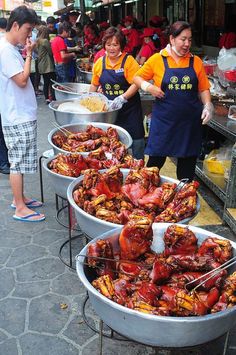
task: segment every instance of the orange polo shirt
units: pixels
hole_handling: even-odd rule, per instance
[[[161,85],[165,70],[164,64],[162,56],[167,57],[167,61],[170,68],[184,68],[189,66],[189,60],[192,55],[193,54],[189,53],[185,56],[180,58],[178,64],[169,53],[165,48],[162,52],[162,54],[158,53],[151,56],[137,72],[135,76],[141,76],[145,81],[153,80],[156,86],[161,87]],[[194,60],[193,69],[195,70],[198,80],[198,91],[201,92],[209,89],[210,87],[209,81],[205,72],[202,60],[198,56],[194,56]]]
[[[133,80],[133,78],[138,70],[139,69],[139,65],[135,59],[131,56],[129,55],[126,60],[124,66],[124,75],[128,83],[132,84]],[[100,78],[102,71],[102,65],[103,57],[101,57],[94,63],[93,70],[93,74],[91,83],[96,86],[100,86]],[[115,70],[117,70],[121,68],[121,64],[124,57],[126,53],[122,53],[117,62],[113,67],[107,55],[106,57],[105,64],[106,69]]]

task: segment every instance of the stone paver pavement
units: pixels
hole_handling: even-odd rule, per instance
[[[85,324],[81,314],[81,306],[86,294],[85,290],[74,271],[65,266],[59,258],[58,253],[60,246],[68,237],[68,230],[59,224],[56,220],[55,197],[49,182],[44,174],[44,186],[45,204],[41,209],[46,215],[46,221],[39,223],[23,223],[12,219],[13,211],[10,207],[11,199],[11,192],[7,175],[0,175],[0,319],[0,355],[82,355],[99,354],[99,337]],[[223,354],[223,338],[208,345],[190,350],[176,350],[156,349],[129,341],[120,341],[103,337],[103,354],[106,355],[126,353],[130,355],[147,354],[179,355],[184,354]],[[50,147],[47,141],[47,133],[53,129],[53,114],[40,97],[38,110],[39,126],[39,156]],[[25,177],[27,196],[40,199],[39,175]],[[100,321],[88,304],[86,311],[89,322],[98,328]],[[230,345],[227,355],[236,354],[235,328],[230,335]],[[74,255],[78,253],[85,240],[81,239],[75,241],[73,245]],[[221,234],[233,239],[234,237],[227,227],[218,227]],[[64,248],[62,255],[68,261],[68,249]],[[61,217],[66,223],[66,217],[62,212]],[[213,226],[208,228],[214,230]]]

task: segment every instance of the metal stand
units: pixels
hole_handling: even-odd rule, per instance
[[[224,345],[223,354],[221,355],[226,355],[227,353],[229,338],[229,332],[230,334],[229,330],[226,334],[226,337]]]
[[[72,241],[73,241],[79,238],[84,238],[85,242],[85,246],[91,238],[86,234],[79,228],[78,229],[73,227],[72,218],[73,210],[68,201],[68,200],[60,196],[56,195],[56,208],[57,210],[56,219],[59,224],[68,229],[68,238],[61,246],[59,250],[59,257],[62,262],[68,267],[73,270],[77,269],[73,266],[72,243]],[[65,210],[67,210],[68,218],[68,225],[64,224],[60,219],[59,217],[60,213]],[[69,245],[69,263],[63,258],[62,253],[63,249],[67,246],[68,243]],[[60,199],[62,203],[62,207],[59,208],[59,199]],[[78,232],[78,234],[74,236],[72,236],[73,231]]]
[[[202,344],[194,346],[178,348],[162,347],[156,347],[141,343],[125,337],[114,331],[113,329],[106,325],[106,328],[108,328],[108,330],[104,330],[104,324],[103,320],[99,319],[99,329],[95,328],[89,321],[86,315],[86,306],[89,299],[88,292],[82,303],[82,317],[86,325],[93,331],[99,334],[99,350],[98,354],[101,355],[103,354],[103,337],[109,338],[114,340],[123,341],[130,341],[134,343],[139,344],[150,347],[156,351],[169,351],[171,355],[171,351],[176,352],[177,349],[180,353],[182,351],[184,355],[186,351],[191,351],[189,352],[196,350],[201,347],[206,346],[212,342],[212,341],[205,344]],[[228,346],[229,338],[229,330],[225,335],[224,346],[222,355],[227,355]],[[222,336],[214,340],[215,341],[221,338]]]
[[[39,169],[40,185],[40,190],[41,202],[44,202],[44,198],[43,185],[43,181],[42,164],[42,160],[46,158],[52,157],[54,154],[52,149],[51,149],[49,150],[48,150],[44,152],[43,153],[39,158]]]
[[[43,186],[42,170],[42,159],[45,158],[46,158],[46,157],[42,155],[41,157],[40,155],[39,162],[39,168],[40,184],[40,190],[41,202],[44,202]]]
[[[84,237],[86,238],[86,244],[87,242],[87,238],[81,230],[82,229],[77,229],[73,228],[72,221],[72,216],[73,210],[70,205],[67,199],[64,198],[57,195],[56,196],[56,206],[57,210],[56,219],[59,224],[68,229],[68,238],[61,246],[59,250],[59,257],[62,262],[68,267],[74,270],[77,269],[73,266],[72,245],[72,241],[73,241],[79,238]],[[68,225],[64,224],[60,219],[59,216],[61,212],[65,210],[66,209],[67,210],[68,218]],[[69,244],[69,263],[63,258],[62,254],[63,248]],[[76,231],[80,233],[78,235],[72,236],[72,231]],[[63,207],[59,208],[59,198],[60,198],[62,202],[62,206]]]
[[[81,230],[82,229],[77,229],[73,228],[72,223],[72,218],[71,218],[73,211],[67,199],[64,198],[56,194],[55,196],[56,212],[56,219],[59,224],[64,227],[68,229],[68,234],[69,232],[68,238],[61,246],[59,250],[59,257],[62,262],[68,267],[74,270],[76,269],[73,265],[72,246],[72,241],[73,241],[81,237],[84,237],[87,244],[88,238],[86,235],[85,236]],[[48,150],[50,151],[45,151],[41,157],[40,155],[39,162],[40,185],[40,187],[41,201],[44,202],[43,179],[42,164],[42,160],[49,157],[53,155],[53,150]],[[63,258],[62,254],[63,248],[69,244],[69,263]],[[63,223],[60,218],[60,214],[66,209],[67,209],[68,217],[68,224]],[[76,231],[80,233],[79,234],[74,236],[72,236],[72,231]],[[61,202],[61,207],[59,207],[60,203],[58,202]]]
[[[100,346],[102,343],[102,338],[103,336],[107,338],[113,339],[121,341],[130,341],[130,339],[124,337],[118,333],[113,331],[113,329],[106,325],[107,329],[108,330],[104,330],[104,326],[103,328],[104,323],[100,318],[99,323],[99,329],[95,328],[89,321],[86,315],[86,307],[88,300],[89,302],[89,297],[87,293],[86,296],[82,303],[82,317],[86,325],[93,331],[99,334],[99,340]]]

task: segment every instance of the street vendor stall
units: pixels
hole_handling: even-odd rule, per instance
[[[196,169],[196,173],[216,195],[220,198],[224,205],[223,220],[228,223],[232,230],[236,233],[236,143],[236,123],[235,112],[236,82],[236,69],[228,70],[226,65],[230,65],[225,60],[221,62],[218,61],[223,69],[216,66],[216,64],[209,66],[209,61],[206,65],[206,68],[209,72],[209,78],[212,84],[211,91],[213,105],[214,103],[215,113],[212,120],[207,125],[217,132],[229,142],[230,150],[230,154],[226,157],[219,159],[219,150],[210,152],[211,157],[206,157],[203,162],[198,162]],[[215,69],[211,69],[213,65]]]

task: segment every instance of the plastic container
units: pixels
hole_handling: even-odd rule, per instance
[[[225,77],[228,81],[235,82],[236,82],[236,70],[229,70],[224,72]]]
[[[217,64],[215,63],[211,63],[213,64],[204,64],[205,71],[207,75],[214,75],[215,71],[217,67]]]
[[[203,66],[204,64],[205,71],[207,75],[214,75],[217,67],[217,63],[215,58],[209,58],[207,55],[203,60]]]
[[[214,174],[220,175],[224,175],[226,170],[230,168],[231,160],[219,158],[221,157],[218,150],[214,150],[210,152],[210,153],[205,159],[203,163],[204,170]]]
[[[228,114],[228,118],[234,120],[236,120],[236,105],[231,105],[229,108]]]
[[[215,114],[219,116],[223,116],[227,117],[228,113],[228,109],[227,105],[221,102],[214,102],[214,110]]]

